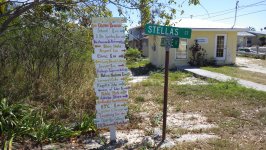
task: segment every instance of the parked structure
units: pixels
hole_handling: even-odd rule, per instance
[[[246,32],[238,32],[237,35],[237,47],[250,47],[254,45],[255,45],[256,41],[256,36],[253,34]]]
[[[240,47],[247,47],[258,46],[256,45],[261,46],[262,46],[266,43],[262,43],[264,42],[260,40],[260,38],[265,37],[266,37],[266,32],[264,31],[248,31],[246,32],[238,32],[238,39],[237,46]]]
[[[128,46],[133,48],[140,49],[138,50],[142,51],[142,55],[148,57],[148,52],[149,54],[148,47],[148,40],[147,36],[144,36],[144,28],[143,28],[139,26],[137,27],[136,27],[129,29],[129,35]]]

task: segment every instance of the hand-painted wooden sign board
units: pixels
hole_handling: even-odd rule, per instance
[[[95,64],[97,77],[94,83],[94,89],[97,97],[96,104],[96,118],[94,121],[98,128],[105,128],[109,127],[111,135],[110,137],[111,141],[116,139],[115,134],[115,125],[121,125],[125,124],[129,121],[126,117],[128,109],[127,105],[128,93],[129,88],[126,84],[124,80],[129,74],[129,70],[126,66],[125,53],[126,48],[124,42],[125,44],[125,32],[124,27],[121,25],[126,21],[125,18],[92,18],[93,38],[94,54],[91,56]]]

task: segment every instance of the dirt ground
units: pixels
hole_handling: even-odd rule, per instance
[[[255,72],[264,73],[266,74],[266,60],[257,59],[245,57],[236,57],[236,65],[240,67],[240,69],[251,71]]]
[[[62,143],[54,143],[49,145],[45,145],[43,149],[49,150],[56,149],[117,149],[157,149],[265,149],[266,140],[266,126],[262,122],[258,120],[258,117],[265,119],[266,109],[265,104],[259,103],[253,95],[247,95],[248,99],[240,96],[224,97],[209,96],[203,93],[208,91],[205,91],[200,89],[213,84],[201,79],[192,77],[188,77],[180,81],[176,81],[169,84],[167,129],[166,141],[160,145],[162,130],[162,114],[163,86],[160,84],[156,86],[141,83],[141,81],[146,80],[147,77],[141,77],[135,82],[131,82],[131,88],[129,103],[130,107],[129,111],[130,125],[117,128],[117,144],[113,145],[109,145],[109,132],[105,130],[101,131],[99,136],[91,138],[89,137],[80,137],[78,143],[73,142],[68,144]],[[242,68],[248,69],[251,71],[266,72],[266,61],[248,58],[237,57],[236,64]],[[175,85],[183,86],[190,85],[188,88],[182,90]],[[202,94],[194,95],[193,91],[202,91]],[[227,87],[221,87],[224,90],[231,87]],[[198,88],[191,88],[196,85]],[[191,90],[191,92],[186,91]]]

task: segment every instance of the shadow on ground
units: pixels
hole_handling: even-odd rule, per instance
[[[130,72],[131,71],[133,76],[138,76],[149,75],[150,71],[151,72],[162,70],[163,69],[158,68],[150,63],[142,67],[134,68],[130,68]]]

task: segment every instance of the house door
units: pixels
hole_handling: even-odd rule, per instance
[[[227,38],[225,34],[220,34],[222,35],[216,35],[215,46],[215,56],[216,60],[225,60],[226,52],[226,40]]]

